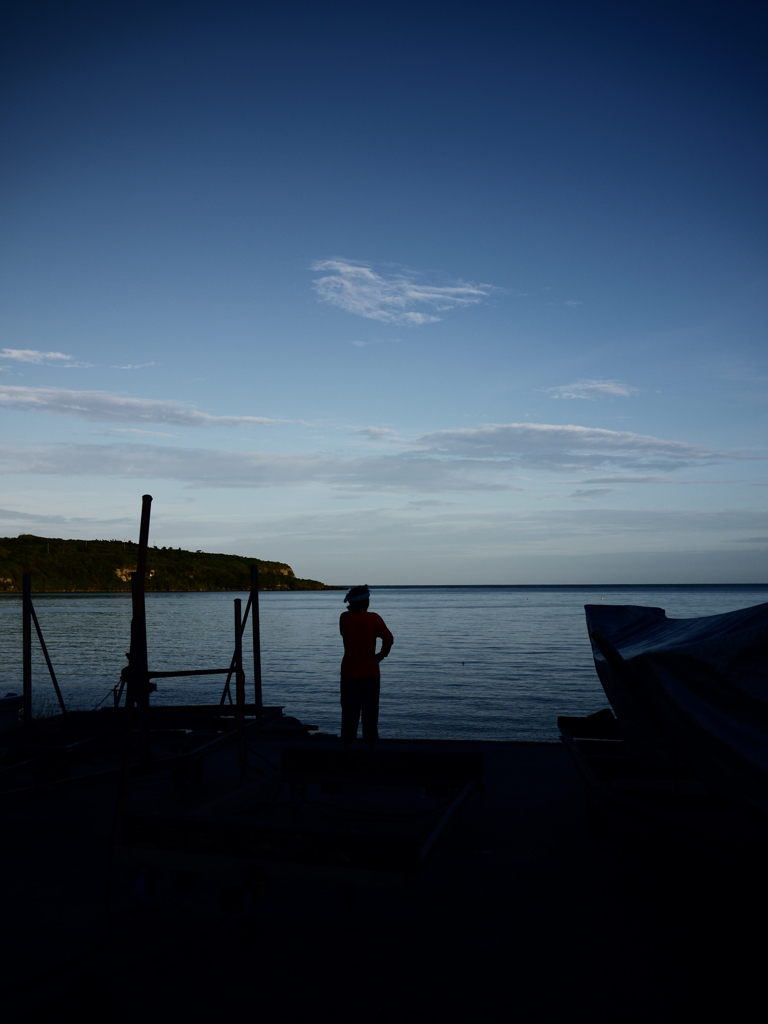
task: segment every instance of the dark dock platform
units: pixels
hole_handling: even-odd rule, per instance
[[[67,789],[39,787],[33,797],[8,803],[2,809],[5,943],[0,964],[0,1012],[5,1020],[357,1022],[510,1020],[677,1020],[719,1012],[744,1020],[762,985],[764,942],[760,935],[766,900],[762,852],[666,831],[590,832],[581,780],[562,745],[542,743],[383,743],[377,751],[404,753],[398,762],[405,775],[387,784],[421,786],[423,807],[363,802],[373,815],[400,815],[399,825],[421,821],[426,835],[442,817],[472,765],[482,760],[482,787],[472,787],[437,838],[422,868],[357,876],[299,872],[243,874],[243,861],[195,863],[142,861],[129,839],[115,847],[107,917],[105,891],[115,793],[114,777]],[[283,786],[274,800],[280,820],[301,824],[327,807],[335,822],[357,814],[333,739],[291,736],[289,727],[249,741],[249,763],[261,765],[264,787]],[[232,743],[210,751],[195,785],[180,785],[172,770],[130,778],[127,815],[212,821],[209,807],[238,816],[237,795],[260,783],[239,784],[237,751]],[[466,759],[446,794],[418,760],[423,751]],[[320,767],[300,753],[314,744],[327,761]],[[288,759],[278,779],[282,751]]]

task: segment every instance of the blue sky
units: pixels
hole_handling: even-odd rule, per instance
[[[4,6],[0,176],[0,533],[135,538],[142,492],[153,493],[153,542],[287,560],[299,574],[332,582],[433,583],[768,582],[766,296],[768,292],[765,26],[756,5],[419,5],[294,4],[24,5]]]

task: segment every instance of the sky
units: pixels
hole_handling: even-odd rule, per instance
[[[768,70],[764,13],[758,4],[299,4],[52,4],[4,3],[0,23],[0,534],[137,539],[142,493],[154,495],[150,543],[288,561],[298,575],[344,584],[768,583],[768,316]]]

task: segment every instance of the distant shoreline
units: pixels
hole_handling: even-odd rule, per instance
[[[565,584],[396,584],[384,585],[370,584],[371,590],[410,589],[442,589],[465,590],[491,589],[542,590],[625,590],[629,589],[642,590],[708,588],[737,589],[768,589],[768,581],[759,583],[649,583],[635,584],[631,583]],[[335,589],[349,589],[336,587]]]
[[[110,597],[131,599],[131,593],[123,590],[113,590],[97,591],[91,590],[41,591],[33,590],[34,598],[75,596],[80,597]],[[209,596],[213,594],[250,594],[249,588],[232,588],[213,590],[154,590],[146,592],[146,597],[171,595],[196,594],[203,596]],[[324,585],[320,588],[288,589],[275,589],[259,588],[259,594],[292,594],[330,592],[345,592],[349,587]],[[21,591],[0,591],[0,599],[22,599]]]
[[[23,534],[15,538],[0,538],[0,594],[21,594],[23,575],[29,573],[33,594],[131,593],[131,577],[137,566],[138,546],[135,542],[114,540],[68,540]],[[315,580],[297,577],[288,563],[232,555],[153,546],[148,549],[144,584],[145,592],[178,593],[245,592],[250,590],[252,566],[258,567],[259,591],[318,591],[337,588]]]
[[[768,590],[768,583],[664,583],[660,584],[404,584],[370,585],[371,591],[412,590],[461,590],[465,591],[492,590],[548,591],[588,591],[603,592],[631,590],[635,591],[682,590]],[[130,592],[125,590],[73,590],[32,591],[38,597],[82,596],[130,598]],[[337,585],[323,584],[313,588],[260,588],[259,593],[287,594],[292,593],[344,592],[352,585]],[[232,587],[206,590],[195,589],[151,590],[146,594],[196,594],[207,595],[221,593],[249,593],[249,587]],[[21,598],[21,591],[0,591],[0,598]]]

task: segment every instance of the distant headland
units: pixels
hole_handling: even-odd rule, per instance
[[[68,540],[23,534],[15,538],[0,538],[0,593],[22,592],[22,573],[30,573],[33,593],[130,592],[131,573],[136,569],[138,544],[130,541]],[[232,555],[168,548],[149,547],[144,590],[151,592],[243,591],[250,590],[250,566],[255,563],[259,569],[259,589],[268,591],[332,590],[337,588],[315,580],[297,578],[292,568],[285,563]]]

